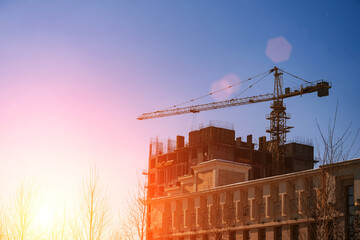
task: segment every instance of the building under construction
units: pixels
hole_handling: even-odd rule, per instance
[[[249,165],[249,180],[253,180],[261,178],[273,176],[272,167],[272,155],[269,150],[271,147],[271,142],[266,140],[265,136],[260,137],[257,145],[253,141],[252,135],[248,135],[245,140],[240,137],[235,138],[235,131],[229,128],[219,127],[210,124],[209,126],[202,128],[198,130],[189,132],[188,143],[185,143],[185,136],[176,136],[176,142],[169,140],[165,142],[161,142],[156,139],[150,143],[149,166],[148,172],[149,176],[148,185],[148,193],[150,198],[165,196],[165,189],[180,185],[179,178],[193,173],[193,167],[199,164],[210,160],[217,159]],[[293,172],[312,169],[314,165],[313,146],[294,142],[285,145],[285,173]],[[239,181],[238,177],[232,177],[234,183]],[[226,182],[229,184],[233,182]]]
[[[295,142],[290,143],[286,141],[286,135],[292,127],[287,125],[287,121],[290,117],[286,112],[284,99],[315,92],[320,97],[328,96],[331,83],[322,80],[310,82],[275,67],[270,70],[250,78],[242,82],[253,82],[247,89],[251,88],[269,74],[274,73],[274,93],[264,94],[184,107],[179,104],[163,110],[141,114],[138,119],[143,120],[211,110],[228,107],[272,101],[270,114],[265,117],[271,122],[267,131],[270,135],[269,141],[263,135],[255,142],[251,134],[244,139],[235,136],[235,131],[230,127],[210,125],[190,132],[186,143],[184,136],[177,136],[175,141],[170,140],[162,142],[157,139],[151,142],[150,146],[147,193],[147,240],[262,240],[337,239],[354,239],[355,235],[360,235],[360,159],[321,166],[314,170],[314,150],[312,145]],[[306,82],[295,88],[283,87],[283,73]],[[199,97],[184,103],[193,103]],[[357,215],[359,220],[354,220]]]
[[[147,206],[146,239],[151,240],[291,240],[308,239],[312,240],[323,239],[354,239],[355,236],[360,237],[360,159],[351,160],[322,166],[314,170],[313,146],[297,143],[288,143],[284,145],[285,158],[284,162],[285,174],[272,174],[272,154],[269,150],[271,143],[264,137],[259,138],[258,144],[254,143],[251,134],[244,140],[235,137],[235,131],[228,128],[208,126],[190,133],[186,144],[183,136],[177,136],[176,141],[161,142],[157,140],[151,142],[150,147]]]

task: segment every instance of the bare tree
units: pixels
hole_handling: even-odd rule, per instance
[[[109,235],[111,219],[110,210],[110,201],[108,193],[106,189],[101,185],[99,175],[96,169],[91,169],[89,177],[84,180],[81,190],[80,211],[72,227],[73,238],[80,240],[100,240],[105,239]]]
[[[6,225],[5,224],[6,220],[5,222],[5,216],[6,218],[5,212],[3,207],[5,206],[1,205],[0,210],[0,240],[2,240],[6,239],[6,237],[5,232],[6,234],[5,227]]]
[[[338,176],[339,173],[337,168],[331,165],[320,166],[320,171],[314,174],[305,180],[304,186],[305,190],[304,194],[307,201],[304,205],[306,207],[302,209],[302,214],[307,220],[308,233],[312,238],[321,239],[343,239],[345,227],[343,223],[344,218],[342,214],[344,211],[344,201],[341,201],[339,190],[340,184]]]
[[[197,230],[205,231],[208,238],[216,240],[220,240],[224,238],[230,231],[230,229],[236,222],[234,213],[235,209],[233,209],[232,201],[233,197],[228,195],[224,192],[222,193],[213,193],[210,198],[211,198],[211,204],[208,203],[208,199],[204,199],[200,200],[200,207],[198,210],[199,218],[198,216],[199,225],[199,229]],[[196,220],[196,213],[194,213],[195,217]]]
[[[343,133],[339,135],[336,134],[336,128],[338,105],[336,105],[334,119],[329,121],[327,132],[326,135],[317,122],[317,126],[321,137],[321,142],[323,146],[322,154],[319,149],[318,156],[320,167],[320,173],[314,178],[316,187],[315,191],[316,202],[316,206],[313,210],[312,215],[314,219],[313,228],[314,235],[322,239],[343,239],[345,235],[345,218],[343,213],[346,211],[344,201],[344,192],[339,190],[341,186],[338,176],[339,176],[339,169],[333,164],[352,158],[358,154],[360,148],[354,149],[359,133],[359,128],[354,134],[351,130],[351,122]]]
[[[58,217],[60,216],[55,217],[55,219],[49,231],[48,236],[49,234],[48,239],[51,240],[63,240],[68,239],[67,227],[67,223],[66,218],[65,211],[64,209],[62,216]]]
[[[360,207],[358,204],[355,209],[354,222],[354,239],[356,240],[360,239]]]
[[[224,222],[225,214],[226,209],[225,211],[223,210],[219,204],[215,204],[217,205],[211,206],[212,207],[213,207],[212,213],[209,214],[210,209],[210,206],[208,207],[207,211],[209,215],[208,216],[211,220],[208,222],[206,226],[209,233],[212,237],[212,239],[217,240],[221,240],[223,237],[223,235],[226,230],[227,225],[225,221]]]
[[[4,209],[3,214],[2,239],[11,240],[25,240],[30,239],[35,235],[35,230],[33,224],[36,203],[39,191],[38,186],[33,182],[29,182],[23,181],[19,186],[13,197],[11,201],[11,205],[9,205]]]
[[[318,152],[319,164],[322,165],[332,164],[337,162],[344,161],[357,156],[360,150],[360,145],[354,151],[354,147],[357,142],[359,134],[360,129],[357,129],[354,135],[352,131],[351,132],[352,123],[350,123],[342,134],[338,135],[336,133],[337,113],[338,109],[338,105],[336,105],[334,119],[329,121],[327,130],[327,134],[322,130],[319,123],[317,121],[317,127],[319,131],[321,138],[321,142],[323,146],[322,150],[318,145]]]
[[[119,212],[116,221],[113,221],[112,227],[109,240],[121,240],[125,239],[122,230],[122,224],[120,220],[120,214]]]
[[[139,177],[137,188],[135,192],[131,195],[127,204],[126,218],[127,220],[122,225],[122,229],[126,239],[132,240],[136,239],[141,240],[146,240],[146,235],[147,205],[147,190],[146,186],[147,182],[147,177],[143,182]]]
[[[318,122],[317,125],[321,138],[321,148],[317,145],[318,151],[319,171],[317,171],[306,179],[302,179],[305,191],[303,196],[306,200],[302,206],[306,206],[301,210],[302,218],[308,219],[306,221],[310,236],[300,236],[300,238],[309,239],[345,239],[346,235],[346,211],[344,191],[341,191],[342,185],[339,176],[341,175],[336,163],[352,158],[358,154],[359,148],[354,150],[359,134],[359,129],[354,134],[351,130],[351,125],[350,123],[341,135],[336,135],[337,105],[336,108],[333,121],[331,118],[327,127],[327,131],[323,131]],[[298,203],[298,199],[294,202]]]
[[[121,235],[123,235],[120,231],[119,229],[114,229],[111,234],[110,240],[121,240],[126,239]]]

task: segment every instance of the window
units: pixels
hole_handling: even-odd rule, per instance
[[[346,187],[346,217],[347,225],[346,223],[347,229],[346,228],[347,239],[354,239],[354,211],[354,186],[352,185],[350,185]]]
[[[261,240],[266,240],[266,229],[265,228],[261,228],[260,230],[259,228],[259,234],[258,239]]]
[[[160,186],[159,189],[159,196],[163,196],[165,194],[164,190],[164,186]]]
[[[231,231],[230,234],[230,240],[236,240],[236,231]]]
[[[308,230],[310,238],[308,239],[313,240],[317,240],[317,224],[315,223],[311,223],[310,228]]]
[[[149,231],[147,237],[148,235],[148,238],[149,240],[153,240],[153,232]]]
[[[297,225],[292,225],[291,230],[291,240],[299,240],[299,226]]]
[[[191,150],[191,157],[194,158],[192,159],[197,158],[197,149],[195,148]]]
[[[276,227],[275,230],[275,234],[274,232],[275,238],[274,236],[275,240],[282,240],[282,227]]]
[[[204,234],[202,239],[205,240],[209,240],[209,238],[208,234]]]
[[[155,168],[155,159],[151,159],[150,164],[150,168]]]
[[[243,233],[243,240],[250,240],[250,230],[244,230]]]
[[[159,185],[160,184],[164,183],[164,171],[162,170],[163,171],[159,171],[158,175],[159,173],[158,178],[159,176],[158,181]]]
[[[259,179],[260,178],[261,168],[259,167],[254,167],[254,174],[253,175],[254,179]]]
[[[333,227],[333,221],[329,220],[331,221],[328,221],[327,228],[328,234],[329,232],[328,240],[334,240],[333,236],[335,236],[334,231],[335,231]],[[351,237],[350,239],[352,239]]]
[[[266,205],[265,203],[261,203],[260,205],[259,203],[259,212],[261,216],[264,216],[265,215],[265,211]]]
[[[155,173],[151,173],[153,174],[150,174],[149,180],[150,184],[156,183],[155,182]]]
[[[249,216],[250,214],[250,207],[248,206],[244,206],[243,209],[243,216]]]

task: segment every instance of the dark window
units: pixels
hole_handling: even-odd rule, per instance
[[[254,179],[259,179],[261,175],[260,176],[261,170],[261,168],[259,167],[254,167]]]
[[[194,149],[193,148],[191,152],[191,156],[194,160],[194,158],[197,158],[197,149],[195,148]]]
[[[259,228],[259,234],[258,239],[261,240],[266,240],[266,229],[265,228],[261,228],[260,230]]]
[[[317,240],[317,225],[316,223],[312,223],[310,226],[310,228],[308,230],[310,238],[310,240]]]
[[[329,230],[327,230],[329,234],[328,239],[328,240],[332,240],[334,239],[333,236],[335,236],[336,233],[333,231],[335,231],[333,227],[333,223],[332,221],[328,221],[327,228]]]
[[[190,240],[196,240],[196,236],[192,236],[191,235]]]
[[[230,234],[230,240],[236,240],[236,231],[231,231]]]
[[[347,193],[346,201],[346,215],[347,225],[346,223],[347,229],[346,228],[347,235],[347,239],[354,239],[354,186],[352,185],[350,185],[346,187],[346,195]]]
[[[164,190],[164,186],[160,186],[159,189],[159,196],[163,196],[165,194]]]
[[[203,236],[203,240],[209,240],[209,238],[208,234],[204,234]]]
[[[149,230],[147,237],[148,235],[148,239],[151,240],[153,239],[153,233],[150,231]]]
[[[275,230],[275,240],[282,240],[282,227],[276,227]]]
[[[155,168],[155,159],[151,159],[150,166],[150,168]]]
[[[150,184],[155,183],[155,173],[151,173],[153,174],[150,174],[150,179],[149,180]]]
[[[250,230],[244,230],[243,233],[243,240],[250,240]]]
[[[159,171],[158,176],[158,183],[160,184],[164,183],[164,171]]]
[[[299,226],[297,225],[292,225],[291,230],[291,240],[299,240]]]

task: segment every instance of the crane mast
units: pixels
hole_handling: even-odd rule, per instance
[[[284,145],[286,141],[286,133],[289,132],[290,127],[286,125],[286,120],[291,117],[285,112],[286,108],[283,102],[283,79],[282,77],[283,73],[279,72],[279,70],[276,66],[273,70],[274,74],[274,95],[273,102],[271,105],[272,110],[270,114],[267,118],[270,122],[270,127],[266,132],[270,133],[272,158],[272,173],[275,175],[280,174],[285,172],[285,162]]]
[[[267,132],[270,133],[270,142],[269,150],[272,154],[272,174],[275,175],[285,173],[285,152],[284,145],[286,141],[286,135],[292,127],[286,125],[286,121],[291,118],[286,112],[286,107],[283,101],[286,98],[292,97],[314,92],[317,92],[318,97],[328,96],[331,83],[323,80],[313,82],[309,82],[305,80],[306,84],[301,85],[295,89],[285,88],[285,93],[283,90],[283,72],[286,72],[275,67],[267,72],[269,73],[274,73],[274,92],[272,93],[242,98],[236,98],[228,100],[184,107],[172,108],[148,113],[144,113],[137,118],[139,120],[143,120],[190,113],[197,113],[201,111],[205,111],[229,107],[249,104],[268,101],[272,101],[271,107],[272,111],[266,117],[270,122],[270,126]]]

